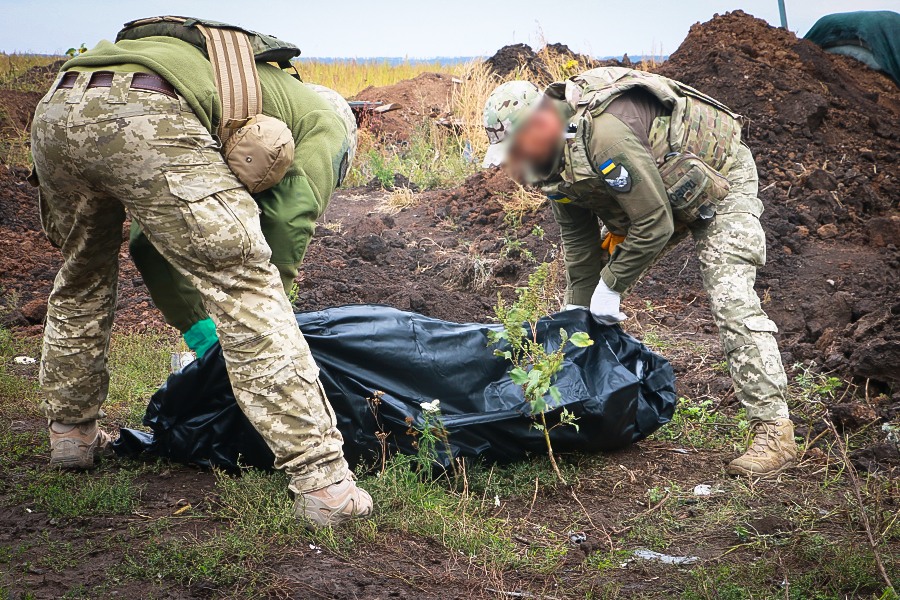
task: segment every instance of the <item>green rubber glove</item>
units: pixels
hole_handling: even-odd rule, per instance
[[[207,318],[196,323],[187,331],[183,335],[183,339],[190,349],[195,352],[198,358],[203,357],[206,353],[218,340],[215,325],[211,318]]]

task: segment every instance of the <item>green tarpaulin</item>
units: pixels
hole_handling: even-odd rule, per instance
[[[823,17],[810,29],[805,38],[819,45],[829,51],[852,56],[874,68],[885,72],[900,86],[900,14],[892,11],[858,11],[856,12],[834,14]]]

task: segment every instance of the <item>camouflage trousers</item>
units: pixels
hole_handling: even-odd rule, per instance
[[[741,145],[728,177],[731,186],[729,195],[719,204],[715,218],[689,229],[694,239],[704,286],[709,298],[713,316],[717,325],[736,393],[751,420],[771,420],[788,417],[786,376],[775,337],[777,326],[766,316],[754,287],[758,267],[765,265],[766,255],[765,233],[758,218],[764,208],[758,197],[758,173],[752,154],[746,146]],[[671,248],[687,235],[687,230],[675,235],[667,248]]]
[[[32,139],[35,168],[40,181],[40,214],[48,238],[62,250],[64,263],[55,280],[49,302],[40,370],[44,412],[49,419],[74,424],[98,418],[108,390],[107,352],[116,302],[119,252],[126,213],[140,225],[154,247],[199,290],[205,307],[217,325],[230,379],[239,406],[275,454],[276,466],[293,475],[292,489],[303,493],[341,481],[348,472],[336,419],[318,378],[318,369],[297,326],[261,229],[257,204],[225,164],[215,141],[182,99],[130,88],[132,74],[116,74],[111,88],[86,89],[90,74],[80,74],[73,89],[51,90],[39,104],[33,124]]]

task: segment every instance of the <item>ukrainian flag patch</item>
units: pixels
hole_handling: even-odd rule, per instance
[[[607,175],[614,170],[617,166],[612,159],[608,159],[607,161],[600,165],[600,170],[603,175]]]
[[[624,193],[630,191],[632,187],[632,179],[630,174],[623,164],[617,164],[613,159],[609,159],[599,165],[598,168],[607,185],[614,191]]]

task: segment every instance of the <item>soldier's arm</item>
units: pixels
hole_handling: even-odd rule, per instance
[[[559,225],[564,249],[567,280],[566,303],[589,307],[592,294],[600,278],[600,266],[602,262],[602,254],[599,223],[592,211],[570,204],[565,204],[550,200],[554,216]]]
[[[344,126],[339,117],[331,111],[322,110],[308,113],[300,120],[299,129],[302,133],[296,143],[294,163],[283,180],[273,187],[255,196],[261,210],[261,227],[272,252],[271,262],[278,268],[285,288],[289,291],[315,230],[317,220],[324,212],[341,174],[341,162],[347,150],[347,139]],[[289,124],[296,132],[298,124]]]
[[[594,122],[594,131],[591,141],[591,150],[595,165],[606,183],[609,194],[627,214],[630,222],[625,241],[618,245],[610,261],[601,273],[601,278],[613,290],[622,293],[639,279],[646,269],[650,267],[672,236],[674,227],[671,210],[655,161],[649,151],[628,126],[613,115],[602,114]]]

